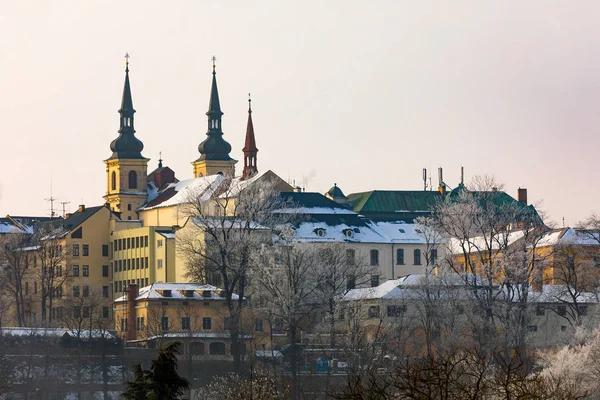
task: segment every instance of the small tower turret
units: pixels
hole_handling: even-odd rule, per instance
[[[249,93],[248,106],[248,117],[246,134],[245,141],[245,145],[243,149],[244,157],[244,162],[243,179],[247,179],[253,176],[258,172],[257,165],[257,154],[258,150],[256,146],[253,124],[252,117],[251,98]]]

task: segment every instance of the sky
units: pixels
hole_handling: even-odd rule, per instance
[[[528,198],[559,225],[573,225],[593,211],[600,212],[600,196],[598,152],[600,148],[600,5],[599,1],[478,1],[357,1],[353,0],[253,1],[14,1],[2,0],[0,16],[0,134],[1,142],[0,215],[49,215],[50,204],[44,199],[55,196],[58,209],[76,210],[78,204],[100,205],[107,188],[104,160],[112,155],[108,145],[118,134],[118,113],[124,78],[124,55],[128,51],[137,136],[144,144],[143,155],[149,158],[149,172],[157,166],[159,153],[180,180],[192,177],[191,162],[199,157],[197,146],[205,137],[213,54],[216,58],[224,134],[241,173],[248,93],[252,93],[252,105],[260,171],[269,169],[309,191],[326,192],[335,182],[346,194],[377,189],[422,190],[422,168],[426,168],[437,187],[437,168],[444,167],[444,181],[452,188],[458,184],[462,165],[467,183],[476,175],[492,175],[516,198],[518,186],[528,188]]]

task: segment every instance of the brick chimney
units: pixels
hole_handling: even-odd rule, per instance
[[[524,205],[528,206],[527,195],[527,189],[525,188],[519,188],[518,191],[518,201]]]
[[[83,205],[79,205],[78,211],[81,213],[81,212],[85,211],[85,205],[81,204]]]
[[[136,319],[137,315],[136,310],[136,306],[137,304],[136,299],[139,293],[139,288],[137,284],[133,283],[129,285],[129,289],[127,299],[127,341],[136,340]]]

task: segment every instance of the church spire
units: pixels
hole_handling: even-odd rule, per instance
[[[256,147],[254,131],[252,117],[251,102],[251,98],[249,93],[248,106],[248,117],[246,134],[245,141],[245,145],[242,150],[244,154],[244,160],[243,179],[247,179],[251,177],[257,173],[257,154],[258,150]]]
[[[129,76],[129,54],[125,54],[126,62],[126,74],[122,98],[121,107],[118,111],[120,115],[120,123],[119,136],[109,145],[113,153],[110,159],[119,158],[134,159],[143,158],[141,152],[143,149],[143,143],[135,137],[134,118],[135,109],[133,107]]]
[[[208,137],[197,147],[201,155],[197,161],[204,160],[212,160],[227,161],[232,160],[229,154],[231,150],[231,145],[223,139],[222,125],[221,121],[223,113],[220,107],[219,96],[217,87],[216,74],[215,57],[213,57],[212,85],[209,103],[209,109],[206,114],[208,117],[208,130],[206,134]]]

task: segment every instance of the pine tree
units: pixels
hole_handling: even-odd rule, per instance
[[[145,370],[138,364],[135,369],[135,377],[133,381],[127,383],[127,389],[122,396],[128,400],[140,400],[144,399],[155,400],[177,400],[189,387],[189,382],[178,374],[177,356],[179,353],[180,342],[174,342],[165,347],[161,348],[157,359],[153,361],[150,370]]]

